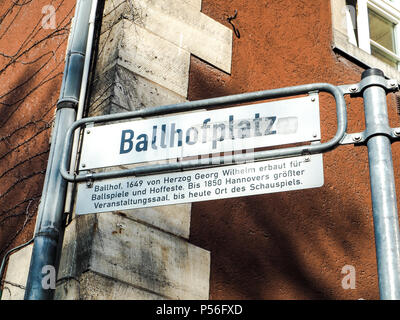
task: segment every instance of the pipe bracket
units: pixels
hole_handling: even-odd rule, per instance
[[[340,90],[342,91],[343,95],[348,94],[355,96],[360,96],[365,89],[370,86],[380,86],[388,92],[399,91],[399,82],[395,79],[384,79],[378,76],[368,76],[360,81],[359,83],[353,84],[343,85],[339,86]]]

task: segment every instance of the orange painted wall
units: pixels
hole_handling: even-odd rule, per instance
[[[43,185],[44,175],[47,163],[52,122],[61,84],[67,42],[71,17],[74,12],[75,0],[37,0],[33,1],[21,0],[1,0],[0,5],[0,258],[10,249],[31,239]],[[44,7],[52,4],[55,14],[55,28],[52,28],[51,21],[47,21],[48,29],[43,28],[43,18],[51,12]]]
[[[210,299],[379,299],[366,147],[341,146],[341,147],[324,155],[325,184],[322,188],[198,203],[193,203],[190,242],[211,251]],[[14,5],[11,11],[7,11],[14,1],[4,0],[0,5],[0,257],[9,249],[31,238],[43,183],[49,148],[50,128],[61,83],[68,29],[75,0],[47,0],[27,1],[25,6]],[[203,0],[202,12],[230,27],[226,19],[238,9],[237,18],[232,21],[239,30],[241,38],[234,37],[231,76],[219,70],[192,56],[188,98],[192,100],[316,82],[327,82],[337,85],[358,82],[363,69],[332,50],[332,30],[329,0],[291,1]],[[336,133],[336,117],[333,99],[327,95],[321,95],[320,105],[323,137],[325,141]],[[358,132],[364,129],[362,102],[360,98],[348,99],[349,132]],[[43,6],[52,3],[57,10],[57,27],[62,27],[60,31],[50,36],[54,30],[40,28]],[[356,289],[343,290],[341,283],[344,276],[341,271],[346,264],[356,268]],[[396,186],[399,191],[400,143],[394,143],[393,148]],[[388,94],[388,100],[392,126],[398,126],[394,94]]]
[[[368,164],[366,147],[355,147],[350,145],[340,147],[324,155],[324,170],[325,184],[321,188],[222,200],[205,203],[193,203],[190,242],[211,251],[210,299],[379,299],[370,193]],[[330,0],[302,1],[289,1],[203,0],[202,11],[216,20],[228,26],[227,17],[238,11],[237,18],[232,21],[241,34],[240,38],[234,37],[233,48],[232,75],[226,75],[193,56],[191,65],[189,100],[319,82],[327,82],[337,85],[358,83],[363,69],[333,51]],[[320,106],[321,126],[323,141],[330,139],[336,132],[336,117],[334,101],[329,95],[321,94]],[[364,130],[364,116],[361,98],[346,98],[348,107],[348,132],[359,132]],[[342,268],[346,265],[353,265],[356,271],[356,289],[342,289]],[[400,190],[399,179],[400,162],[399,157],[400,143],[394,143],[393,150],[397,190]],[[394,94],[388,94],[388,102],[392,126],[398,126]]]

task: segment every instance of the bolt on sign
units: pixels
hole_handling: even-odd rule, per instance
[[[111,124],[85,129],[80,165],[81,170],[180,158],[230,152],[302,142],[321,140],[318,94],[312,94],[305,97],[213,110]],[[320,187],[324,184],[322,154],[254,162],[223,164],[217,167],[151,175],[138,177],[127,177],[94,181],[94,184],[78,183],[76,214],[82,214],[112,211],[210,200]]]

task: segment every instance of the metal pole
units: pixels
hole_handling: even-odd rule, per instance
[[[88,37],[87,42],[85,59],[82,78],[79,100],[76,117],[76,121],[82,119],[85,105],[85,100],[88,87],[88,80],[90,69],[91,56],[93,44],[93,40],[95,28],[95,23],[98,0],[93,0],[92,5],[89,21]],[[75,170],[77,159],[78,147],[80,134],[80,130],[77,130],[75,133],[72,146],[72,150],[70,160],[70,172],[74,172]],[[69,182],[67,189],[66,199],[65,203],[65,213],[72,213],[73,208],[73,198],[72,196],[75,184]]]
[[[365,88],[363,92],[365,115],[366,131],[370,136],[367,142],[369,165],[375,239],[378,273],[380,294],[380,298],[384,300],[400,300],[400,239],[398,215],[395,186],[390,137],[382,133],[389,128],[386,98],[386,92],[383,87],[376,85],[372,85]],[[377,69],[368,69],[362,75],[362,79],[369,77],[384,77],[383,72]]]
[[[43,191],[35,228],[34,243],[25,294],[25,300],[46,300],[53,299],[55,288],[47,281],[51,276],[56,277],[58,266],[58,256],[62,241],[65,198],[67,189],[67,181],[63,179],[60,173],[60,168],[65,137],[68,130],[75,120],[76,112],[80,91],[88,32],[88,24],[92,0],[77,0],[74,20],[68,44],[63,80],[57,105],[57,110],[50,151]],[[51,269],[55,272],[51,275]]]

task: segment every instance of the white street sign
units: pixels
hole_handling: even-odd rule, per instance
[[[87,128],[84,132],[83,142],[79,170],[83,170],[161,160],[174,159],[192,156],[198,156],[244,150],[302,142],[320,140],[320,122],[318,93],[309,96],[221,109],[211,111],[193,112],[178,115],[158,117]]]
[[[319,187],[324,184],[322,153],[317,155],[296,157],[265,161],[255,162],[203,169],[138,177],[128,177],[109,180],[95,181],[90,188],[86,183],[79,183],[77,192],[76,213],[81,214],[126,210],[131,209],[219,199],[279,192]]]

